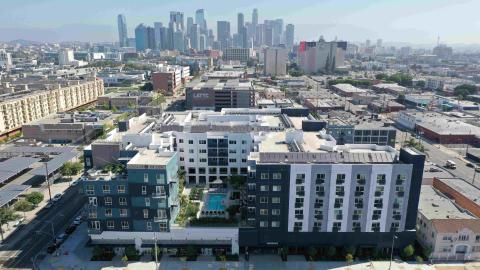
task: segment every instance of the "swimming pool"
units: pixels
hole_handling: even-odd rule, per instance
[[[209,194],[208,197],[207,205],[206,206],[206,210],[211,211],[224,211],[226,206],[222,205],[222,200],[226,199],[226,194]]]

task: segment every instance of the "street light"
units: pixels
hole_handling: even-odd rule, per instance
[[[389,270],[391,270],[391,268],[393,257],[393,251],[394,247],[395,239],[397,239],[397,237],[394,233],[393,235],[392,240],[391,252],[390,257]]]

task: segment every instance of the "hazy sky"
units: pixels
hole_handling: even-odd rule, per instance
[[[35,40],[58,41],[68,40],[91,41],[117,41],[116,15],[122,13],[126,15],[129,32],[129,36],[133,36],[133,28],[140,23],[152,24],[157,20],[168,24],[169,10],[184,11],[185,19],[189,16],[194,17],[194,11],[199,8],[205,8],[208,26],[215,28],[217,20],[231,20],[232,34],[236,28],[236,13],[241,12],[245,13],[245,21],[251,21],[251,10],[256,7],[259,11],[259,20],[281,18],[287,23],[293,23],[296,27],[296,40],[316,39],[323,34],[327,40],[336,38],[351,41],[363,41],[368,38],[373,41],[381,37],[384,41],[429,44],[435,43],[438,35],[444,43],[480,43],[480,0],[288,0],[201,0],[54,0],[1,0],[0,17],[0,40],[6,41],[19,38]]]

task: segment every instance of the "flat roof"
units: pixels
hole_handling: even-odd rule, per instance
[[[418,210],[429,220],[438,219],[473,219],[474,217],[470,215],[466,212],[457,207],[451,200],[444,196],[436,190],[430,185],[422,185],[421,190]]]
[[[172,151],[170,155],[163,155],[159,154],[156,150],[144,149],[143,149],[137,153],[127,164],[127,166],[132,165],[159,165],[163,166],[167,164],[171,159],[174,153]],[[163,154],[167,154],[169,153],[165,153]]]
[[[15,199],[31,187],[30,185],[19,185],[11,184],[0,188],[0,207],[2,207],[10,202]]]
[[[438,180],[446,184],[472,201],[478,205],[480,205],[480,189],[479,189],[471,184],[460,178],[435,178]]]

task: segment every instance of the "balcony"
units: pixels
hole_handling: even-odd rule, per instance
[[[373,205],[375,206],[373,207],[378,208],[382,208],[383,207],[383,203],[378,203]]]
[[[318,185],[322,185],[326,182],[322,179],[316,179],[315,184]]]
[[[339,203],[335,203],[334,206],[336,208],[340,208],[344,205],[340,203]]]
[[[296,179],[296,184],[299,185],[303,185],[304,184],[304,180],[302,179]]]
[[[158,198],[156,199],[160,198],[164,198],[166,197],[166,193],[152,193],[152,198]]]
[[[399,197],[403,197],[404,196],[404,192],[403,191],[399,191],[398,193],[397,191],[397,196]]]
[[[360,215],[353,215],[352,218],[354,220],[359,220],[360,219]]]
[[[393,219],[399,221],[397,220],[401,220],[401,215],[393,215]]]
[[[399,180],[397,179],[395,183],[397,185],[403,185],[404,181],[403,180]]]
[[[356,198],[357,197],[363,196],[364,192],[360,191],[356,191],[355,194]]]
[[[336,184],[339,185],[341,185],[345,183],[345,180],[336,180]]]
[[[314,215],[314,218],[318,220],[322,220],[323,219],[323,215]]]
[[[303,206],[303,203],[295,203],[295,208],[303,208],[304,204]]]
[[[167,217],[166,216],[162,217],[157,217],[159,216],[155,217],[154,218],[154,222],[158,223],[159,222],[167,221]]]
[[[323,204],[321,203],[315,203],[314,206],[314,208],[322,208],[323,206]]]
[[[359,179],[361,180],[357,180],[357,184],[360,185],[365,185],[366,181],[365,179]]]
[[[316,195],[322,197],[325,195],[325,192],[323,191],[318,191],[317,190]]]
[[[396,209],[400,208],[400,204],[398,203],[394,203],[393,206],[394,209]]]
[[[343,215],[337,215],[335,216],[337,220],[342,220],[343,219]]]
[[[375,191],[374,195],[377,197],[379,197],[383,195],[383,192],[379,191]]]
[[[294,227],[294,232],[299,232],[303,229],[301,227]]]
[[[380,219],[380,215],[372,215],[372,220],[376,220]]]
[[[302,214],[295,214],[295,218],[298,219],[303,219],[304,215]]]
[[[297,191],[296,194],[298,196],[305,196],[305,191]]]
[[[336,194],[336,196],[341,196],[342,198],[345,194],[345,192],[343,191],[337,191]]]
[[[385,185],[386,184],[386,180],[377,180],[377,184],[380,185]]]
[[[363,203],[356,203],[355,206],[357,208],[363,208]]]

